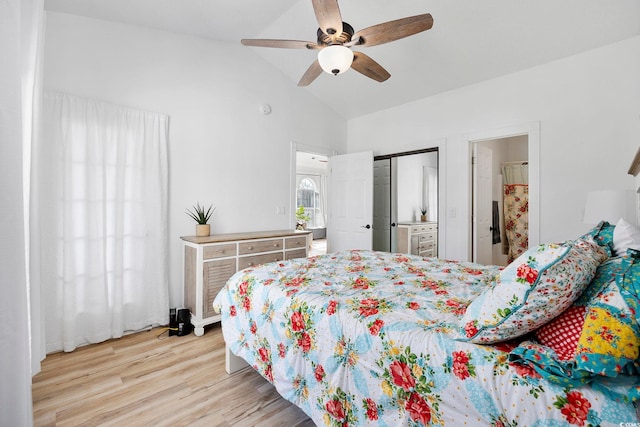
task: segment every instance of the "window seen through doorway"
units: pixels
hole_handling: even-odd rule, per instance
[[[299,181],[297,192],[297,207],[303,206],[305,213],[309,218],[307,225],[308,228],[317,228],[325,226],[322,216],[320,201],[320,193],[317,186],[312,177],[303,177]]]

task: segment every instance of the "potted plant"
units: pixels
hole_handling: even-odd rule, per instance
[[[428,208],[426,207],[422,207],[421,209],[420,207],[421,215],[421,222],[426,222],[427,220],[427,216]]]
[[[186,213],[192,218],[196,221],[196,236],[201,237],[210,235],[210,226],[208,222],[211,216],[215,210],[211,204],[205,211],[205,207],[200,205],[201,204],[197,203],[193,206],[193,210],[189,210],[187,209]]]
[[[302,230],[306,229],[307,223],[310,219],[310,218],[305,212],[305,210],[303,206],[299,206],[296,211],[296,218],[297,224],[296,229],[301,230]]]

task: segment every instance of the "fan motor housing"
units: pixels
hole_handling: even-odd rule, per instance
[[[343,22],[342,32],[338,35],[332,34],[334,35],[325,34],[322,29],[318,28],[317,33],[317,39],[318,45],[326,46],[333,45],[337,44],[342,45],[351,41],[354,31],[353,27],[349,23]]]

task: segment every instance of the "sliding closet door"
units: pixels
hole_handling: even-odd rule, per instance
[[[395,158],[384,158],[373,161],[373,250],[387,252],[395,252],[395,233],[396,229],[395,225],[396,219],[394,213],[397,213],[397,206],[393,184],[395,181],[393,177]]]
[[[386,252],[398,252],[398,224],[410,225],[420,220],[421,208],[425,207],[428,211],[428,222],[437,224],[438,202],[438,154],[437,149],[426,149],[416,151],[380,156],[374,159],[374,189],[373,228],[373,249]]]

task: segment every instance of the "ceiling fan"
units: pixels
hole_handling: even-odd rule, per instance
[[[434,23],[431,14],[423,14],[391,21],[368,27],[357,32],[348,23],[343,22],[338,5],[337,0],[312,0],[313,7],[319,26],[317,33],[317,42],[293,40],[265,39],[242,39],[241,43],[247,46],[318,50],[318,57],[306,71],[298,83],[298,86],[308,86],[324,71],[331,74],[338,75],[351,68],[372,79],[382,83],[391,76],[382,66],[364,53],[350,50],[354,46],[361,46],[365,47],[383,44],[413,35],[430,29]]]

